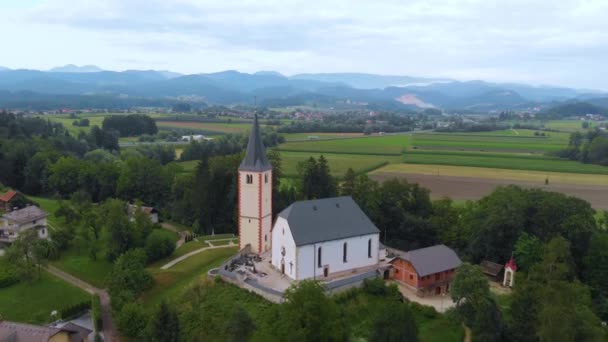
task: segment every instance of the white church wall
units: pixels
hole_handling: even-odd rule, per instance
[[[329,274],[346,271],[352,269],[370,266],[378,264],[379,234],[366,235],[302,246],[298,247],[297,256],[297,280],[312,278],[323,279],[324,269],[326,265],[329,269]],[[345,263],[343,260],[343,246],[346,241],[347,245],[347,259]],[[318,250],[319,246],[322,250],[321,261],[321,267],[318,267]],[[372,243],[371,250],[371,258],[368,254],[368,242],[371,238]]]
[[[297,262],[296,257],[296,247],[290,230],[286,220],[282,217],[278,217],[272,232],[272,264],[280,273],[281,269],[282,260],[285,266],[285,274],[291,278],[296,279]],[[281,252],[285,249],[285,255]]]

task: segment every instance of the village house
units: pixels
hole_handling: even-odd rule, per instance
[[[455,274],[456,269],[463,263],[454,251],[443,244],[404,252],[393,251],[397,256],[390,262],[394,268],[392,278],[416,291],[417,296],[440,295],[449,293],[451,283]]]
[[[0,341],[5,342],[89,342],[89,336],[92,331],[82,327],[71,323],[67,324],[60,328],[39,326],[28,324],[4,321],[0,317]]]
[[[34,205],[29,205],[24,208],[5,213],[0,219],[0,242],[5,242],[12,243],[23,232],[30,229],[37,229],[39,239],[48,239],[47,217],[47,213],[42,210],[38,207]]]
[[[138,208],[141,208],[142,212],[146,214],[149,218],[152,223],[158,223],[159,221],[158,210],[153,207],[143,206],[139,207],[138,205],[132,204],[127,204],[127,210],[130,221],[134,221],[135,217],[135,213],[137,212]]]

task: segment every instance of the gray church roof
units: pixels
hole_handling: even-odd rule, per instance
[[[295,202],[281,212],[279,216],[287,220],[296,245],[298,246],[346,238],[371,234],[378,234],[379,230],[354,201],[351,197],[336,197],[332,198]]]
[[[450,248],[442,244],[409,251],[403,253],[399,253],[399,257],[410,262],[416,270],[417,274],[422,277],[436,273],[441,272],[459,267],[462,263],[457,254]]]
[[[272,167],[266,156],[265,149],[260,132],[257,115],[256,113],[250,134],[245,157],[240,164],[239,171],[248,171],[259,172],[271,170]]]

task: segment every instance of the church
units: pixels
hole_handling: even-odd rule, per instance
[[[373,266],[378,264],[380,246],[378,229],[350,197],[339,197],[295,202],[280,212],[273,226],[272,217],[272,166],[266,155],[256,114],[252,127],[245,156],[239,167],[238,174],[238,214],[239,244],[240,250],[248,246],[251,252],[260,255],[270,255],[271,265],[281,273],[293,280],[314,279],[326,279],[334,275],[343,274]]]

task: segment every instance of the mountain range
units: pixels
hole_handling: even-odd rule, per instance
[[[231,70],[213,73],[185,75],[168,71],[145,70],[107,71],[92,65],[83,66],[67,65],[46,71],[34,70],[12,70],[0,67],[0,107],[11,107],[11,99],[43,97],[48,100],[53,98],[47,95],[100,96],[107,98],[134,98],[163,101],[170,100],[183,100],[213,104],[252,104],[255,97],[261,105],[272,106],[313,105],[326,106],[347,106],[389,109],[417,110],[422,108],[436,108],[480,112],[549,106],[563,101],[584,100],[600,106],[608,106],[608,94],[600,92],[548,86],[532,86],[523,84],[470,81],[463,82],[449,79],[355,73],[302,74],[286,76],[274,71],[262,71],[251,74]]]

